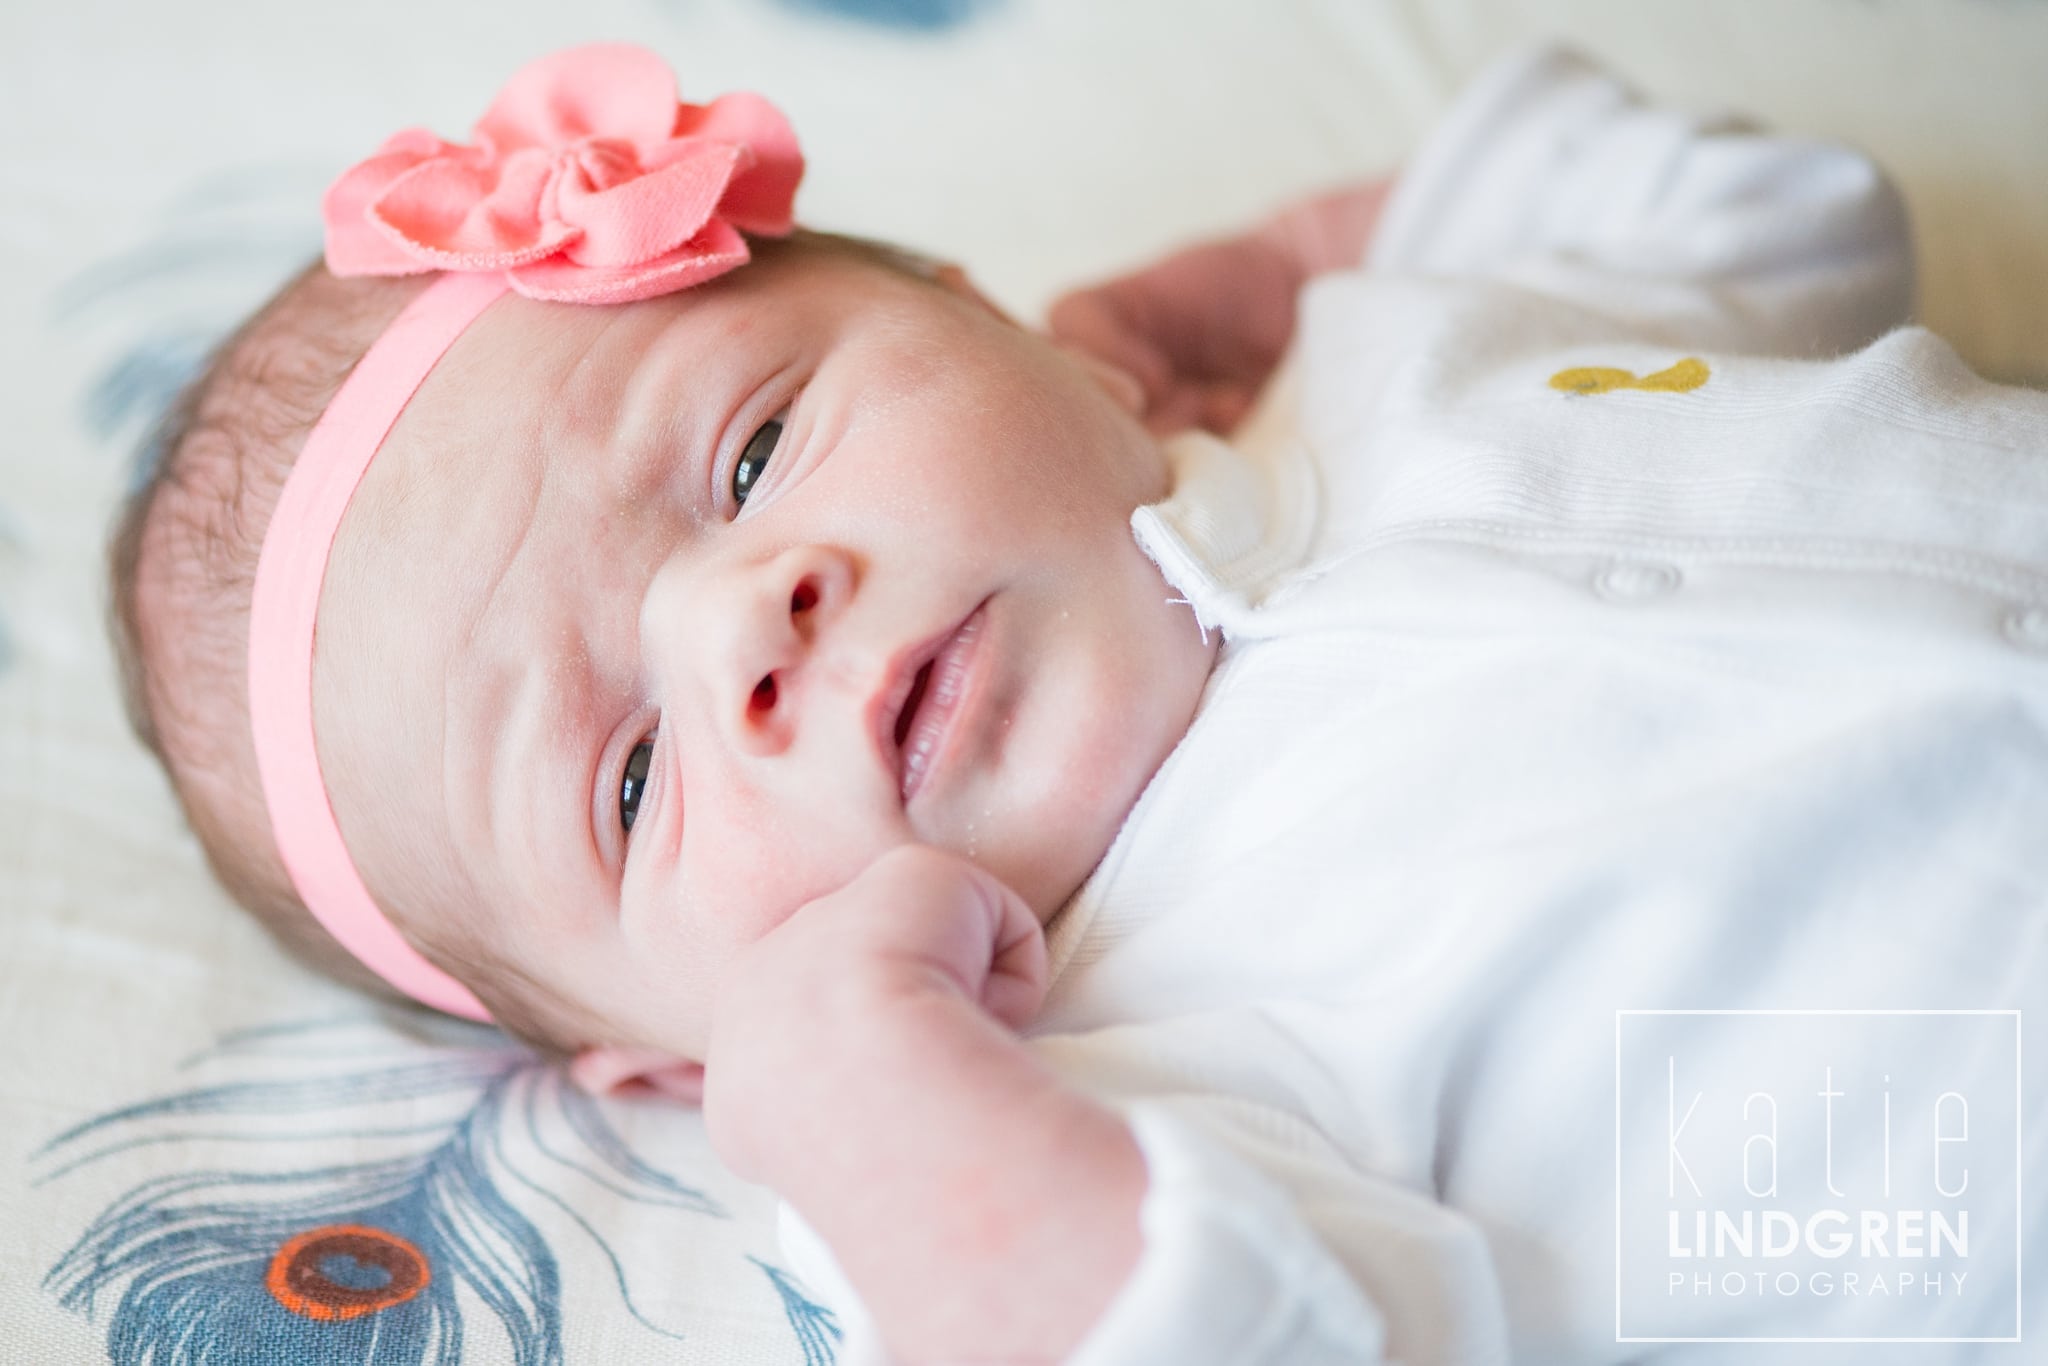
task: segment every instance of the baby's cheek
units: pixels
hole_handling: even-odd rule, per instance
[[[713,829],[699,832],[705,837],[691,871],[692,900],[710,921],[703,929],[738,948],[776,929],[804,905],[845,885],[882,851],[869,832],[857,832],[838,822],[822,802],[801,813],[757,811],[751,821],[742,813],[730,813]]]

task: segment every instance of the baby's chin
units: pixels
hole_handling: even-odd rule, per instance
[[[1095,872],[1128,823],[1149,786],[1190,729],[1216,658],[1217,635],[1203,636],[1187,608],[1171,601],[1178,597],[1147,560],[1128,590],[1141,611],[1117,618],[1124,648],[1060,679],[1061,695],[1043,699],[1059,743],[1039,749],[1027,767],[1010,775],[1025,794],[1024,839],[1006,851],[1017,865],[1012,873],[992,866],[1027,900],[1043,924],[1058,912]]]
[[[1113,718],[1104,718],[1097,744],[1087,749],[1084,757],[1044,774],[1048,799],[1040,804],[1040,818],[1031,822],[1032,838],[1020,848],[1008,852],[1013,868],[985,865],[1009,882],[1026,900],[1042,924],[1049,921],[1091,877],[1118,838],[1157,771],[1186,731],[1185,723],[1144,733]]]

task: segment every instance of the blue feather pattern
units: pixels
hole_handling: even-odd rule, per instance
[[[1000,0],[783,0],[784,4],[799,10],[816,12],[893,29],[923,33],[936,33],[959,27],[994,7]]]
[[[558,1366],[563,1361],[562,1278],[555,1251],[532,1215],[539,1206],[578,1229],[612,1273],[621,1310],[658,1338],[681,1339],[635,1306],[626,1267],[568,1188],[722,1221],[730,1217],[713,1199],[646,1163],[559,1070],[489,1030],[407,1014],[300,1022],[234,1033],[188,1064],[214,1080],[94,1117],[49,1141],[38,1153],[44,1183],[140,1153],[161,1153],[176,1168],[137,1182],[97,1216],[49,1271],[43,1284],[65,1307],[105,1321],[108,1358],[115,1366],[283,1366],[358,1362],[380,1366],[453,1366],[479,1330],[503,1337],[517,1366]],[[259,165],[209,178],[172,207],[154,238],[63,283],[51,298],[51,321],[69,330],[112,332],[114,348],[82,397],[81,424],[100,443],[147,431],[128,474],[134,488],[155,470],[155,424],[237,320],[318,251],[317,203],[324,170]],[[793,1337],[791,1362],[830,1366],[840,1334],[830,1311],[810,1300],[788,1273],[748,1255],[767,1280]],[[909,0],[895,9],[961,16],[994,0]],[[0,570],[18,547],[0,514]],[[10,660],[9,637],[0,621],[0,669]],[[506,1151],[512,1135],[524,1145],[519,1162]],[[213,1160],[224,1149],[246,1160]]]
[[[754,1257],[750,1261],[765,1274],[783,1301],[785,1312],[804,1352],[804,1366],[832,1366],[841,1332],[832,1313],[808,1298],[789,1274]]]
[[[569,1194],[577,1187],[717,1221],[730,1217],[716,1201],[633,1153],[596,1102],[567,1084],[561,1069],[481,1028],[405,1018],[429,1039],[409,1039],[374,1019],[312,1021],[233,1035],[192,1062],[208,1082],[95,1117],[55,1137],[39,1152],[45,1183],[136,1150],[248,1152],[247,1162],[206,1161],[147,1178],[128,1189],[81,1233],[44,1279],[64,1306],[91,1316],[111,1298],[105,1341],[114,1366],[282,1366],[358,1362],[376,1366],[455,1366],[474,1330],[489,1325],[519,1366],[562,1366],[564,1335],[558,1255],[529,1211],[536,1200],[569,1219],[612,1270],[621,1311],[661,1338],[682,1339],[635,1306],[625,1265]],[[831,1316],[778,1267],[747,1257],[769,1279],[794,1338],[791,1362],[829,1366],[839,1334]]]
[[[134,248],[97,262],[58,285],[47,306],[52,323],[66,330],[109,334],[112,349],[82,393],[78,417],[93,441],[126,443],[136,431],[146,434],[132,456],[129,487],[140,486],[158,462],[155,427],[218,344],[275,289],[320,253],[321,231],[316,209],[328,171],[315,165],[255,165],[224,171],[197,182],[170,206],[149,236]]]

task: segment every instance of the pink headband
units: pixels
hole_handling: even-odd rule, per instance
[[[393,987],[432,1007],[481,1021],[489,1015],[475,995],[412,948],[377,906],[346,849],[320,772],[312,711],[312,669],[318,604],[329,554],[348,504],[386,435],[426,376],[469,325],[507,290],[537,299],[588,304],[626,303],[679,290],[723,274],[749,259],[742,233],[787,234],[803,161],[785,119],[756,95],[727,95],[704,107],[678,103],[673,76],[654,54],[626,45],[593,45],[545,57],[512,77],[463,146],[410,129],[340,176],[325,196],[326,264],[338,276],[445,273],[415,299],[365,353],[313,428],[285,484],[260,550],[250,614],[250,712],[258,771],[280,856],[307,909],[340,944]]]

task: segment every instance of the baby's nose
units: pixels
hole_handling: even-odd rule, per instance
[[[800,544],[755,563],[735,566],[723,582],[699,580],[692,591],[713,596],[684,615],[704,624],[704,638],[692,640],[688,631],[675,647],[698,658],[714,727],[743,754],[764,755],[782,752],[795,741],[805,712],[817,702],[820,645],[850,601],[858,575],[851,555],[835,547]]]
[[[745,706],[745,725],[751,732],[760,733],[774,727],[790,725],[791,707],[783,704],[782,691],[785,679],[801,664],[799,659],[772,664],[754,684]],[[802,642],[801,650],[790,654],[808,654],[817,630],[812,616],[820,596],[816,583],[807,577],[791,590],[788,606],[788,615],[793,637]],[[750,674],[754,669],[748,668],[742,671]]]

